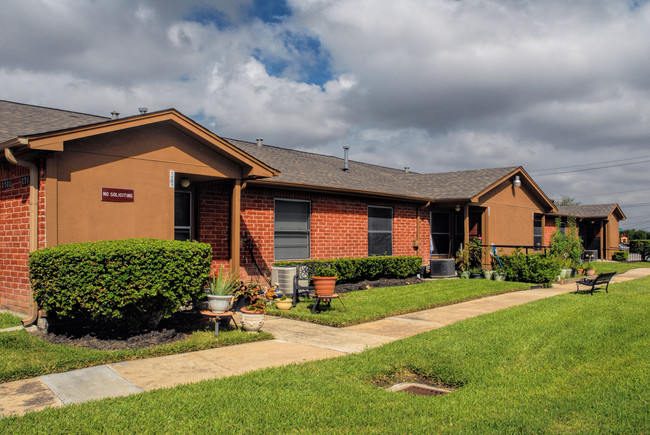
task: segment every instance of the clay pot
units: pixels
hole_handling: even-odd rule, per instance
[[[315,290],[317,296],[331,296],[334,292],[336,282],[337,278],[336,276],[332,277],[322,277],[312,276],[313,281]]]
[[[264,313],[260,312],[255,312],[242,309],[241,312],[241,322],[243,329],[249,332],[259,332],[264,322]]]
[[[280,310],[290,310],[292,306],[292,301],[291,299],[287,299],[285,300],[277,300],[276,303],[276,307]]]

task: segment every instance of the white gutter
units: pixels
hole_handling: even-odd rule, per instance
[[[38,245],[38,187],[39,183],[38,168],[34,163],[18,159],[14,156],[11,148],[5,148],[4,153],[7,160],[13,164],[29,169],[30,183],[29,204],[29,252],[37,251]],[[33,293],[30,285],[29,291],[30,307],[30,317],[22,321],[24,325],[33,324],[37,318],[37,313],[36,306],[33,299]]]

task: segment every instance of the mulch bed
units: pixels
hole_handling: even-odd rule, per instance
[[[202,325],[200,316],[194,313],[180,313],[162,321],[159,328],[146,331],[131,331],[94,326],[72,322],[53,324],[47,331],[39,330],[31,334],[51,343],[100,350],[142,349],[171,343],[182,340],[190,336],[192,331],[206,328],[204,323]]]
[[[403,286],[421,283],[425,281],[414,276],[409,278],[401,279],[390,279],[368,280],[354,283],[340,284],[336,285],[335,290],[338,293],[343,293],[373,288],[384,287]]]

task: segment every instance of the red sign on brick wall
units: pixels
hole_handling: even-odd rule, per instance
[[[102,187],[102,201],[117,202],[134,202],[134,190],[128,189],[110,188]]]

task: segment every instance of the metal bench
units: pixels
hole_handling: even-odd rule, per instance
[[[576,293],[581,292],[589,292],[593,295],[594,289],[599,286],[605,285],[605,289],[608,294],[608,286],[612,278],[617,272],[611,272],[607,273],[600,274],[594,278],[584,278],[576,282]],[[591,286],[591,289],[586,289],[580,290],[580,285],[587,286]]]

